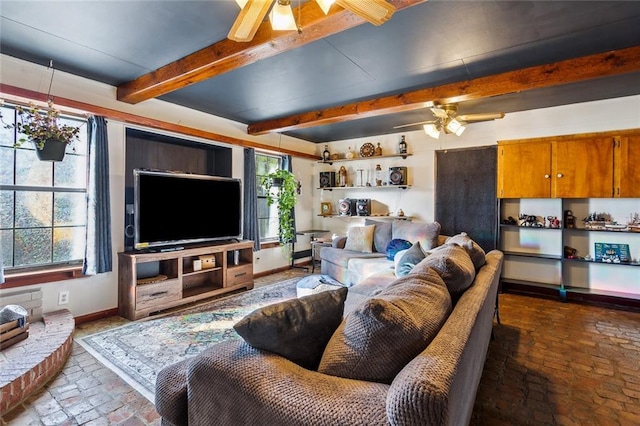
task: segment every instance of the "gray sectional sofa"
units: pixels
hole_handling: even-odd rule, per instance
[[[455,236],[420,259],[408,259],[416,263],[398,277],[394,271],[384,270],[372,274],[346,291],[346,299],[321,293],[286,302],[293,316],[306,309],[306,314],[299,317],[311,323],[315,314],[326,310],[317,308],[321,297],[333,304],[326,312],[335,311],[336,303],[341,302],[336,330],[331,329],[322,342],[323,348],[306,368],[287,354],[295,352],[296,333],[308,340],[310,332],[297,318],[276,333],[275,341],[283,340],[286,351],[268,350],[248,337],[216,344],[196,356],[165,368],[158,375],[156,387],[156,407],[164,425],[423,425],[463,425],[469,423],[491,335],[503,255],[497,249],[486,254],[466,237]],[[401,257],[406,257],[418,251],[409,249]]]

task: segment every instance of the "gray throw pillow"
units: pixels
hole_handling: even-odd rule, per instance
[[[311,295],[289,300],[259,308],[246,316],[233,326],[236,331],[247,343],[256,348],[274,352],[307,369],[316,370],[326,345],[334,332],[341,322],[348,288],[342,287],[338,289],[325,291]]]
[[[429,250],[437,246],[438,242],[438,237],[440,233],[441,227],[438,222],[424,223],[412,222],[405,220],[394,220],[392,223],[392,239],[403,239],[409,241],[413,244],[419,241],[424,251],[425,250]]]
[[[418,273],[427,269],[432,268],[437,272],[444,281],[451,294],[454,303],[471,285],[475,277],[475,268],[469,255],[464,248],[454,243],[448,243],[440,246],[430,251],[424,260],[414,267],[412,273]]]
[[[434,270],[427,270],[418,275],[413,274],[397,279],[394,283],[372,298],[366,300],[348,314],[335,332],[327,345],[318,368],[320,373],[346,378],[384,383],[390,384],[401,369],[427,347],[436,335],[450,314],[452,307],[451,297],[443,281]]]
[[[466,249],[472,260],[475,267],[476,271],[480,269],[486,262],[486,254],[484,250],[474,241],[470,238],[466,232],[462,232],[462,233],[449,237],[445,240],[445,244],[448,243],[453,243],[457,244]]]
[[[395,263],[395,274],[398,278],[409,274],[416,265],[425,258],[425,254],[422,250],[419,242],[417,242],[410,248],[397,254],[398,259]]]
[[[390,221],[382,222],[369,219],[365,219],[365,226],[371,225],[375,225],[374,234],[374,252],[386,253],[387,244],[388,245],[392,238],[392,222]]]

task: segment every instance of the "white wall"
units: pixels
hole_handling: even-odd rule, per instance
[[[631,97],[509,114],[502,120],[470,125],[462,136],[444,135],[437,141],[418,131],[329,143],[330,151],[345,153],[348,147],[358,151],[364,142],[380,143],[384,153],[395,152],[401,134],[405,134],[411,156],[406,159],[384,159],[383,170],[394,164],[409,167],[409,182],[413,187],[407,190],[389,189],[369,193],[361,189],[357,197],[377,199],[394,214],[400,208],[417,221],[432,221],[434,216],[434,159],[436,150],[492,145],[501,140],[614,130],[640,127],[640,96]],[[321,156],[324,144],[314,144],[275,134],[256,137],[247,135],[245,125],[166,103],[155,99],[132,105],[116,101],[116,88],[56,71],[52,88],[52,95],[213,132],[261,143],[276,148],[280,147]],[[111,176],[112,226],[114,256],[114,272],[101,275],[34,286],[43,289],[43,312],[58,310],[57,295],[59,291],[69,290],[71,302],[66,306],[76,317],[117,307],[117,252],[123,251],[124,165],[125,124],[109,120],[109,133]],[[293,169],[303,186],[296,209],[297,229],[324,229],[341,234],[358,220],[318,217],[320,201],[336,202],[342,196],[336,192],[318,191],[318,172],[332,169],[328,166],[311,160],[294,158]],[[46,94],[51,70],[0,54],[0,82]],[[287,266],[287,262],[278,249],[260,250],[255,255],[255,273]],[[233,147],[233,177],[242,177],[242,148]],[[354,170],[360,168],[373,170],[377,162],[373,161],[344,163]],[[308,249],[308,237],[301,236],[295,250]],[[0,295],[17,289],[0,290]],[[425,109],[425,120],[431,114]]]
[[[622,98],[507,114],[502,120],[470,124],[460,137],[453,135],[442,135],[437,140],[429,137],[422,131],[417,131],[341,141],[327,144],[331,153],[340,153],[343,157],[349,147],[358,153],[363,143],[370,142],[376,145],[380,142],[384,154],[395,153],[402,134],[406,135],[408,151],[414,155],[404,160],[400,158],[337,163],[332,166],[312,163],[314,186],[319,187],[318,172],[333,170],[337,172],[342,164],[351,171],[350,178],[354,180],[357,169],[373,170],[377,163],[381,163],[384,170],[391,166],[407,166],[411,188],[405,191],[389,190],[317,191],[314,200],[314,213],[318,213],[321,202],[331,202],[335,205],[338,199],[347,197],[372,198],[390,207],[391,213],[396,213],[399,208],[418,221],[431,221],[434,217],[434,179],[435,151],[440,150],[496,145],[498,140],[506,140],[640,128],[640,95]],[[325,218],[314,216],[314,226],[329,229],[343,236],[349,226],[361,224],[362,220],[341,218]],[[325,144],[318,144],[316,152],[319,157]],[[425,108],[425,119],[431,118],[431,113]]]
[[[41,287],[43,293],[43,312],[49,312],[64,308],[69,309],[75,317],[117,308],[117,253],[124,250],[124,155],[126,127],[140,128],[110,119],[108,123],[110,158],[111,212],[112,220],[113,272],[94,276],[11,289],[0,290],[0,297],[7,293]],[[247,135],[245,125],[157,100],[150,100],[137,105],[131,105],[117,101],[115,87],[56,71],[52,86],[51,95],[151,118],[260,143],[268,147],[288,149],[306,153],[315,153],[315,144],[276,134],[256,137]],[[25,89],[47,93],[52,70],[4,55],[0,55],[0,82]],[[288,262],[277,248],[258,252],[257,272],[285,266]],[[232,177],[242,178],[243,173],[243,147],[231,146],[233,150],[232,157]],[[70,291],[69,304],[61,306],[57,304],[59,291]],[[294,169],[305,170],[304,160],[294,159]],[[310,221],[301,219],[300,223],[308,226]],[[210,144],[212,141],[189,137]],[[307,185],[306,197],[312,196]],[[173,134],[152,129],[155,133]],[[229,144],[216,143],[225,146]],[[10,95],[3,98],[10,99]]]

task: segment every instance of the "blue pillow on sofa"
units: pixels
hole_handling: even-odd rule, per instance
[[[426,257],[425,253],[422,251],[421,247],[420,242],[416,242],[411,248],[402,252],[398,252],[397,259],[394,259],[395,265],[395,274],[398,278],[406,275],[410,273],[415,266]]]
[[[402,239],[392,239],[387,246],[386,251],[386,255],[387,259],[393,261],[397,252],[403,250],[409,249],[412,245],[412,243],[406,240]]]

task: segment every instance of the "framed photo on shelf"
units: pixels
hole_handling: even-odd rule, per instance
[[[330,202],[321,202],[321,215],[326,216],[331,215],[332,213],[332,206]]]

